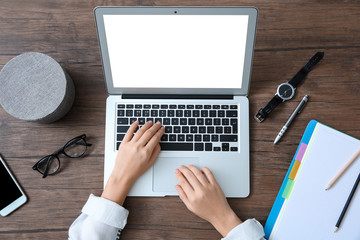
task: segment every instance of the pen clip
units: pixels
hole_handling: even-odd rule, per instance
[[[308,97],[306,94],[305,96],[302,101],[303,101],[302,106],[300,106],[300,108],[297,113],[298,114],[303,110],[305,106],[308,101]]]

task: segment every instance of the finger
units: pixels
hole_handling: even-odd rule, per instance
[[[181,186],[179,185],[175,185],[175,189],[176,189],[179,195],[179,198],[183,201],[185,205],[189,208],[190,204],[189,200],[185,192]]]
[[[161,150],[161,148],[159,144],[157,145],[156,145],[149,160],[149,163],[151,167],[155,162]]]
[[[149,121],[145,123],[136,133],[132,140],[134,141],[138,141],[141,137],[153,124],[153,122],[151,121]]]
[[[127,131],[123,139],[123,142],[129,142],[133,136],[134,133],[137,127],[138,127],[139,121],[134,121],[136,122],[133,122]]]
[[[192,186],[195,191],[198,188],[202,188],[202,185],[192,171],[188,168],[184,166],[181,166],[179,169],[185,177],[187,180]]]
[[[204,174],[204,173],[201,172],[198,168],[193,165],[191,165],[187,167],[193,172],[193,173],[202,185],[210,184],[209,183],[209,182]]]
[[[149,142],[149,141],[157,132],[161,127],[161,123],[159,122],[158,122],[155,124],[150,128],[146,131],[145,132],[139,140],[138,143],[144,146]]]
[[[211,169],[206,168],[208,167],[204,167],[203,166],[202,171],[205,175],[210,183],[213,184],[218,184],[215,178],[210,170]]]
[[[157,146],[163,135],[165,131],[165,128],[163,127],[161,127],[153,136],[148,142],[146,146],[146,148],[153,149],[154,149],[155,146]]]
[[[186,195],[193,194],[194,192],[193,188],[192,187],[179,169],[176,169],[175,171],[175,175],[180,185],[186,194]]]

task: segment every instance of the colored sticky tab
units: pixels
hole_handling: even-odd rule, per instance
[[[295,182],[291,179],[288,179],[285,189],[282,195],[283,198],[288,199],[292,190],[294,183]]]
[[[289,175],[289,178],[293,180],[294,180],[300,165],[300,162],[298,161],[294,161],[294,163],[292,167],[292,169]]]
[[[305,151],[307,147],[307,144],[303,143],[302,142],[295,158],[295,160],[299,161],[300,162],[301,162],[304,155]]]

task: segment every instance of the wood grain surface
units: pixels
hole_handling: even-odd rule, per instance
[[[67,71],[75,82],[76,98],[72,110],[60,121],[50,124],[40,124],[20,121],[10,116],[0,107],[0,151],[30,199],[28,203],[9,216],[0,218],[0,239],[66,239],[69,226],[79,214],[90,193],[101,194],[103,182],[103,171],[106,93],[93,13],[94,6],[146,6],[153,5],[162,6],[183,5],[210,6],[256,6],[259,10],[259,14],[250,92],[250,146],[251,168],[251,195],[244,199],[229,199],[230,204],[242,220],[254,217],[264,224],[307,124],[311,119],[315,119],[355,137],[360,138],[360,39],[360,1],[285,0],[225,1],[178,1],[124,0],[120,1],[96,0],[64,0],[60,1],[34,0],[29,1],[11,0],[0,0],[0,69],[15,55],[31,51],[42,52],[56,59]],[[124,205],[130,212],[128,223],[120,239],[217,239],[221,237],[210,224],[190,213],[177,197],[153,198],[129,197]],[[253,120],[253,115],[273,97],[278,84],[289,80],[308,60],[316,51],[325,51],[325,57],[298,88],[294,99],[279,106],[266,121],[260,124]],[[31,168],[36,161],[60,147],[68,140],[85,132],[93,145],[85,158],[77,159],[61,158],[62,170],[59,174],[44,179]],[[274,147],[273,140],[297,104],[306,93],[310,96],[309,102],[280,142]]]

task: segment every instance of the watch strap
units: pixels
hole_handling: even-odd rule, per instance
[[[323,58],[324,54],[324,52],[317,52],[306,64],[303,68],[301,68],[297,74],[287,83],[291,84],[295,89],[297,87],[306,76],[319,61]]]
[[[254,117],[258,122],[260,122],[264,121],[268,114],[271,114],[269,113],[282,102],[284,101],[276,94],[265,107],[260,109],[258,112]]]

